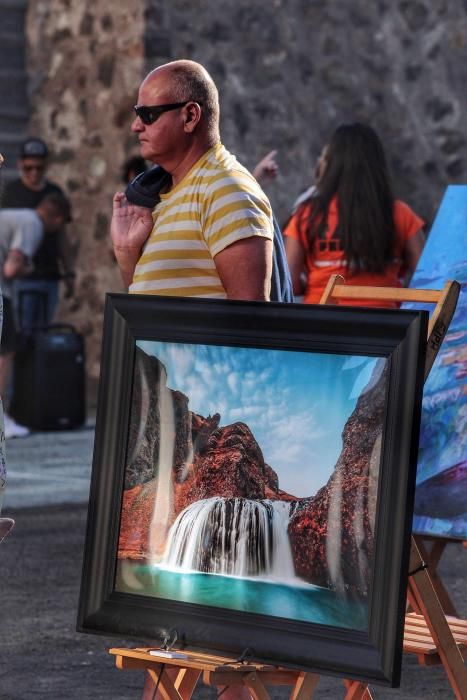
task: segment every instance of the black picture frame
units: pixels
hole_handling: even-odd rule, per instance
[[[77,627],[78,631],[160,642],[175,628],[179,645],[240,655],[248,647],[258,659],[278,665],[394,686],[400,683],[403,628],[414,495],[427,325],[426,311],[380,310],[349,307],[210,300],[109,293],[106,298],[94,452]],[[116,566],[135,367],[136,342],[142,341],[228,347],[383,358],[388,371],[384,391],[383,431],[379,465],[367,628],[354,629],[172,600],[116,590]]]

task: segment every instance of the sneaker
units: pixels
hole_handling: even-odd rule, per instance
[[[5,437],[6,439],[18,437],[24,437],[30,434],[30,430],[26,427],[20,425],[14,421],[11,417],[4,413],[4,425]]]
[[[14,526],[15,522],[13,519],[9,518],[1,518],[0,516],[0,543],[2,542]]]

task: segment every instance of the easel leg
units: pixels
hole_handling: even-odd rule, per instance
[[[347,692],[345,696],[345,700],[372,700],[372,696],[367,684],[362,682],[354,681],[344,680],[344,684],[347,688]]]
[[[446,615],[450,615],[458,617],[457,611],[442,581],[438,575],[437,570],[438,565],[446,546],[446,542],[440,539],[433,542],[429,550],[422,537],[413,535],[423,560],[427,563],[431,580],[439,600]]]
[[[146,676],[145,684],[141,700],[190,700],[199,678],[202,672],[194,669],[179,668],[165,668],[162,666],[160,671],[148,670]]]
[[[457,646],[427,571],[420,568],[422,560],[414,538],[412,536],[412,542],[409,569],[413,574],[409,576],[409,588],[410,596],[414,599],[416,606],[424,617],[431,634],[457,700],[467,700],[467,669],[461,654]]]
[[[179,671],[175,682],[175,686],[178,690],[182,698],[191,698],[195,688],[201,675],[201,671],[194,669],[188,669],[184,668]]]
[[[180,695],[174,686],[171,676],[162,665],[159,671],[149,670],[147,671],[154,684],[157,688],[156,698],[161,698],[161,700],[182,700]]]
[[[238,685],[229,687],[227,686],[217,686],[218,694],[221,694],[221,700],[251,700],[252,696],[250,691],[245,687]]]
[[[256,673],[252,672],[244,675],[244,683],[248,690],[253,700],[271,700],[268,692],[264,685]]]
[[[143,692],[140,700],[155,700],[154,694],[155,686],[153,680],[146,670],[145,672],[145,683],[143,688]]]
[[[314,691],[319,681],[320,676],[318,674],[306,673],[301,673],[293,689],[289,700],[310,700],[313,696]]]

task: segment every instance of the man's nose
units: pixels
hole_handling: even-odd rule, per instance
[[[138,132],[142,130],[143,126],[142,122],[138,116],[136,116],[131,125],[131,131],[136,132]]]

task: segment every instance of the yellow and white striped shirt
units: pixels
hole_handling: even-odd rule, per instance
[[[130,293],[136,293],[214,298],[226,298],[226,293],[216,269],[214,258],[219,252],[234,242],[253,236],[260,236],[273,240],[273,230],[272,212],[268,199],[252,175],[219,143],[202,156],[178,185],[162,196],[153,213],[154,225],[135,270],[132,284],[129,289]]]

